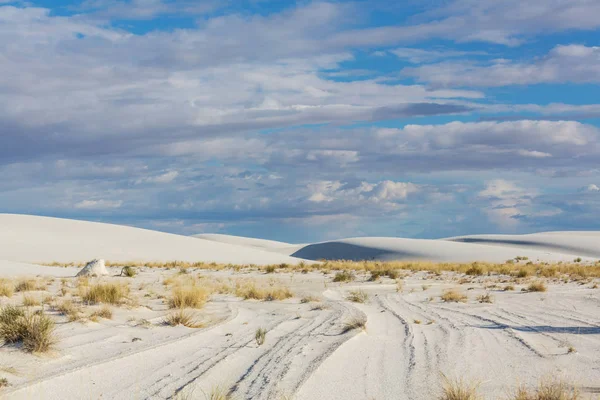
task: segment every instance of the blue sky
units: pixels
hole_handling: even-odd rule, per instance
[[[183,234],[215,232],[299,242],[358,236],[440,237],[473,233],[522,233],[553,230],[600,230],[600,1],[581,0],[446,0],[393,2],[385,1],[300,1],[260,0],[226,1],[158,0],[0,1],[0,212],[25,213],[118,223]]]

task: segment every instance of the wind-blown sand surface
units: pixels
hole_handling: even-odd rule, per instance
[[[0,345],[0,378],[6,378],[9,386],[0,390],[0,397],[10,399],[69,399],[73,398],[150,399],[176,398],[203,399],[217,384],[232,392],[234,399],[351,399],[436,399],[440,392],[441,374],[479,381],[486,399],[506,398],[519,384],[533,386],[548,375],[564,377],[575,383],[585,395],[600,392],[600,280],[508,276],[499,274],[472,276],[450,272],[433,273],[401,271],[398,280],[383,277],[371,282],[367,273],[357,272],[354,280],[346,283],[334,282],[335,271],[290,272],[284,268],[273,274],[251,267],[218,270],[138,267],[135,278],[120,277],[120,268],[108,267],[110,275],[85,282],[73,278],[78,269],[47,267],[11,261],[0,261],[0,277],[18,283],[23,275],[38,280],[36,290],[0,297],[0,306],[21,304],[27,295],[45,303],[31,308],[41,310],[55,320],[58,341],[53,351],[43,354],[28,354],[18,345]],[[29,244],[13,250],[1,248],[0,259],[22,258],[28,246],[30,260],[43,260],[48,253],[55,259],[74,261],[70,247],[50,238],[54,220],[43,218],[44,223],[29,223],[30,230],[46,226],[46,232],[27,232],[24,227],[0,238],[17,247],[21,240]],[[202,328],[173,327],[163,324],[170,312],[168,302],[175,282],[189,282],[213,290],[209,301],[194,313]],[[112,319],[90,317],[100,306],[80,303],[79,290],[97,282],[127,284],[131,291],[124,305],[111,305]],[[247,300],[237,296],[236,286],[251,283],[266,289],[287,287],[294,293],[290,299],[269,301]],[[112,225],[77,223],[55,226],[69,226],[68,235],[57,230],[64,238],[77,238],[77,225],[88,238],[119,230]],[[56,308],[66,299],[81,307],[80,319],[71,321]],[[467,246],[481,252],[506,250],[501,247],[439,240],[441,246]],[[439,298],[446,289],[455,289],[467,296],[465,303],[445,303]],[[137,251],[142,251],[147,231],[123,228],[142,238],[127,237]],[[549,289],[545,292],[527,292],[520,290],[543,278]],[[349,292],[361,290],[369,297],[362,305],[348,300]],[[366,329],[344,329],[347,322],[355,318],[366,320]],[[98,248],[126,257],[117,239],[108,247]],[[265,344],[259,346],[254,338],[257,328],[267,329]],[[241,257],[252,249],[242,245],[225,248],[241,252]],[[490,293],[493,303],[479,303],[477,296]],[[184,237],[186,245],[196,246],[203,240]],[[74,256],[85,256],[73,243]],[[441,249],[444,258],[454,251]],[[88,244],[87,251],[99,249]],[[513,284],[513,291],[503,290]],[[526,255],[520,247],[517,254]]]
[[[22,262],[36,263],[47,262],[84,262],[94,258],[102,258],[112,261],[196,261],[260,265],[280,263],[289,263],[294,264],[301,261],[287,256],[245,247],[142,229],[108,224],[26,215],[0,214],[0,259]]]

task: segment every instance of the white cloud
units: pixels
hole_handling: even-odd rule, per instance
[[[136,180],[136,184],[150,183],[159,184],[169,183],[175,180],[179,175],[179,171],[169,171],[162,174],[155,176],[141,178]]]
[[[490,219],[495,223],[504,228],[514,228],[520,223],[515,217],[524,213],[524,209],[530,205],[531,199],[536,193],[530,190],[526,190],[518,186],[513,182],[501,179],[486,182],[486,188],[478,193],[480,198],[486,199],[489,203],[484,209]]]
[[[599,187],[595,184],[590,184],[583,188],[582,187],[582,191],[587,192],[600,192],[600,187]]]
[[[110,200],[84,200],[74,204],[75,208],[80,209],[91,209],[95,210],[110,209],[120,208],[122,206],[123,202],[119,200],[112,201]]]

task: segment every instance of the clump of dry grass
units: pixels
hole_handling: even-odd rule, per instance
[[[307,295],[303,297],[302,297],[300,301],[300,303],[302,303],[319,302],[320,300],[321,299],[317,297],[312,295]]]
[[[14,293],[14,287],[12,282],[8,280],[4,279],[0,279],[0,297],[3,296],[8,297],[10,298]]]
[[[525,290],[525,291],[530,292],[546,292],[547,288],[546,284],[542,281],[537,281],[530,284],[529,284]]]
[[[183,309],[180,309],[167,315],[164,319],[164,323],[171,326],[175,326],[182,325],[186,327],[193,328],[200,328],[204,325],[197,322],[195,314],[191,311]]]
[[[480,303],[493,303],[494,301],[494,299],[492,295],[488,293],[480,295],[477,297],[477,301]]]
[[[354,317],[344,322],[342,329],[342,333],[346,333],[353,330],[358,329],[365,329],[366,327],[367,320],[363,317]]]
[[[59,304],[55,307],[57,311],[66,316],[67,316],[69,321],[71,322],[80,320],[82,318],[81,313],[81,308],[75,304],[70,300],[64,300]]]
[[[113,312],[111,308],[107,306],[103,306],[102,308],[98,310],[91,314],[91,317],[100,317],[106,319],[112,319],[113,315]]]
[[[503,291],[514,291],[515,289],[515,287],[514,286],[509,284],[510,285],[506,285],[503,289]]]
[[[198,286],[188,286],[184,287],[175,287],[172,291],[172,295],[169,301],[169,308],[202,308],[210,296],[210,292],[206,288]]]
[[[15,291],[18,292],[32,291],[39,290],[44,290],[45,286],[41,284],[35,279],[23,279],[18,282],[15,287]]]
[[[274,285],[267,288],[258,288],[254,282],[237,282],[235,290],[235,295],[246,300],[251,299],[270,301],[278,300],[282,300],[293,297],[293,293],[287,287]]]
[[[336,273],[333,279],[333,282],[349,282],[354,280],[354,276],[355,275],[350,272],[344,270]]]
[[[530,389],[522,386],[518,389],[513,398],[515,400],[577,400],[581,398],[580,394],[576,387],[558,378],[549,378],[547,379],[543,379],[535,389]]]
[[[472,264],[470,268],[465,271],[465,274],[473,276],[477,276],[482,275],[485,273],[484,267],[479,264],[475,262],[475,263]]]
[[[386,276],[390,278],[391,279],[396,279],[399,275],[397,270],[393,269],[375,269],[370,271],[370,276],[369,281],[376,281],[381,277]]]
[[[462,378],[454,379],[450,379],[446,376],[442,375],[443,379],[442,390],[439,400],[479,400],[482,398],[478,392],[479,388],[479,383],[474,381],[470,382]]]
[[[445,302],[466,302],[468,298],[465,294],[455,289],[449,289],[444,291],[441,297],[441,300]]]
[[[9,383],[7,379],[5,378],[0,378],[0,389],[6,387],[10,386],[9,385]]]
[[[368,294],[361,290],[354,290],[349,292],[349,294],[347,298],[349,301],[360,303],[365,303],[368,299]]]
[[[262,346],[265,343],[267,331],[263,328],[258,328],[255,333],[255,340],[258,346]]]
[[[129,293],[129,288],[127,285],[114,283],[101,283],[82,288],[83,292],[81,296],[82,300],[87,303],[94,304],[101,303],[118,304],[122,303],[127,297]]]
[[[23,298],[23,306],[27,307],[31,307],[41,305],[41,303],[40,299],[34,296],[25,295]]]
[[[31,352],[47,352],[56,342],[55,330],[54,322],[46,314],[26,312],[16,307],[8,306],[0,310],[0,338],[6,343],[11,343],[22,342],[24,350]]]
[[[135,276],[137,273],[134,267],[130,266],[126,266],[122,268],[121,272],[121,276],[131,277],[135,277]]]

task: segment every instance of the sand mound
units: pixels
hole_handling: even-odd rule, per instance
[[[101,276],[108,275],[108,272],[105,266],[105,263],[103,259],[95,259],[86,264],[86,266],[76,275],[77,277],[84,276]]]
[[[191,236],[196,238],[218,242],[245,246],[258,248],[267,250],[287,248],[295,245],[293,245],[288,243],[277,241],[262,239],[220,234],[199,234]]]
[[[600,232],[590,231],[586,232],[550,232],[521,235],[474,235],[455,237],[444,239],[448,241],[496,246],[510,247],[520,249],[528,249],[558,253],[574,254],[578,256],[600,258]]]
[[[116,262],[139,261],[195,261],[262,265],[283,263],[294,264],[302,261],[285,255],[273,253],[253,248],[136,228],[109,224],[26,215],[0,214],[0,259],[22,262],[40,263],[49,262],[86,262],[101,253],[107,260]]]
[[[323,242],[304,246],[290,255],[311,260],[327,259],[332,260],[338,259],[355,260],[423,260],[441,262],[470,262],[474,261],[501,262],[520,256],[525,256],[532,260],[549,261],[571,261],[582,254],[574,253],[546,252],[534,247],[521,247],[493,246],[485,244],[476,244],[445,240],[410,239],[381,237],[367,237],[363,238],[354,238]]]

